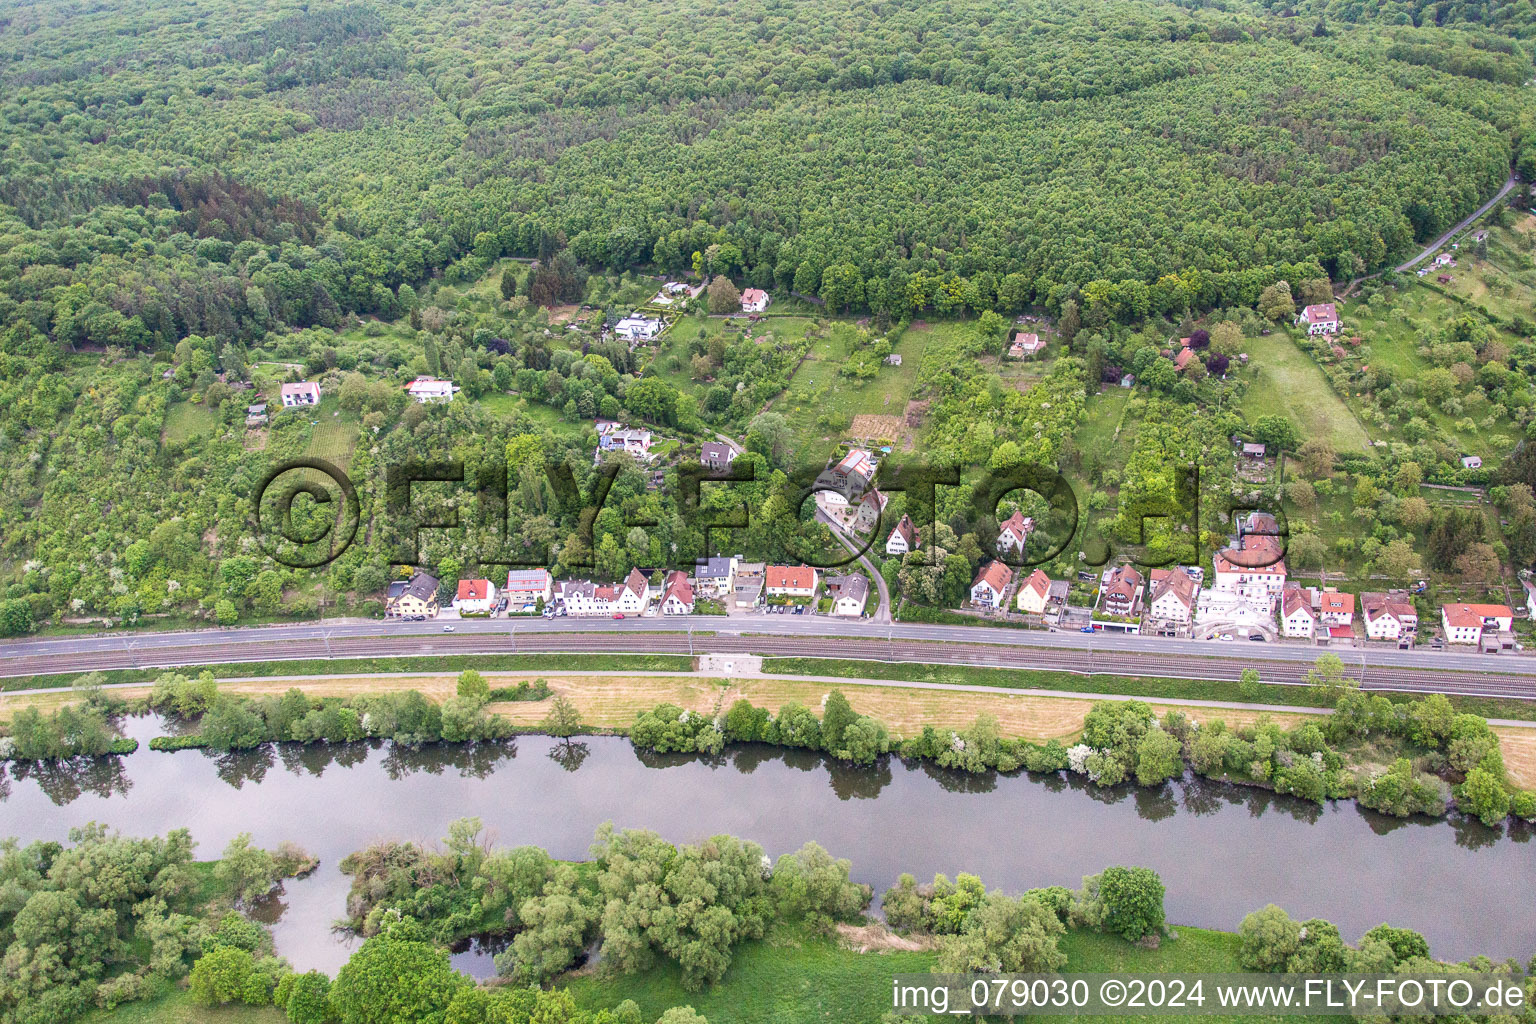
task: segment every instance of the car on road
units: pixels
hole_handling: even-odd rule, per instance
[[[441,630],[446,633],[455,631],[455,627],[451,625],[444,625]]]
[[[611,617],[615,620],[622,620],[625,618],[625,614],[621,612],[616,613]]]
[[[1233,635],[1228,633],[1220,634],[1219,641],[1233,641],[1234,639]]]
[[[1091,625],[1082,627],[1078,630],[1082,633],[1086,633],[1090,634],[1096,631],[1094,629]]]

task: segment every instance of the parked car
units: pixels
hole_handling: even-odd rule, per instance
[[[1082,627],[1078,630],[1082,633],[1086,633],[1090,634],[1096,631],[1094,629],[1091,625]]]
[[[621,612],[617,612],[611,617],[615,620],[622,620],[625,618],[625,614]]]
[[[1260,633],[1249,634],[1248,640],[1253,641],[1266,642],[1266,637]]]

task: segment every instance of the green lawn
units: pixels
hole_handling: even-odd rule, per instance
[[[1268,336],[1248,338],[1244,344],[1257,373],[1242,401],[1242,410],[1251,422],[1262,416],[1274,414],[1287,416],[1301,428],[1302,437],[1326,437],[1338,452],[1361,452],[1368,442],[1366,431],[1349,407],[1338,397],[1316,363],[1282,330],[1276,330]]]
[[[183,443],[195,437],[212,433],[220,422],[215,413],[204,404],[195,404],[188,402],[177,402],[169,407],[166,413],[162,437],[165,443]]]
[[[256,1008],[237,1004],[221,1007],[203,1007],[195,1004],[185,990],[173,990],[158,998],[125,1004],[111,1011],[96,1011],[82,1019],[87,1024],[284,1024],[287,1018],[283,1012],[273,1007]]]
[[[681,987],[678,970],[668,967],[626,976],[585,975],[567,985],[580,1005],[594,1009],[632,998],[640,1005],[644,1020],[653,1020],[672,1005],[691,1005],[708,1020],[743,1024],[875,1024],[892,1004],[892,977],[899,973],[925,973],[933,966],[934,952],[858,953],[829,940],[786,931],[740,946],[722,982],[705,992],[689,992]],[[1155,950],[1132,945],[1115,936],[1083,931],[1068,932],[1059,943],[1067,958],[1065,973],[1133,972],[1154,974],[1237,972],[1239,940],[1235,934],[1180,927]],[[1078,1017],[1082,1020],[1124,1022],[1128,1016]],[[1208,1020],[1279,1019],[1215,1015]],[[908,1019],[953,1019],[938,1016]]]

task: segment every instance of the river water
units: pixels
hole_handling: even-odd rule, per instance
[[[966,870],[1005,890],[1080,884],[1082,876],[1116,864],[1150,866],[1162,874],[1170,922],[1233,930],[1246,912],[1275,901],[1297,918],[1320,916],[1336,922],[1350,942],[1382,920],[1420,930],[1440,957],[1529,957],[1536,949],[1536,848],[1526,825],[1492,831],[1471,820],[1389,819],[1345,801],[1322,808],[1260,790],[1190,779],[1153,790],[1099,790],[1079,780],[1021,774],[975,776],[892,760],[874,769],[850,769],[812,754],[751,746],[713,758],[643,755],[624,738],[594,737],[570,746],[540,735],[480,748],[438,746],[412,752],[389,744],[270,748],[234,755],[148,751],[147,738],[164,731],[152,717],[128,720],[124,730],[142,741],[138,754],[70,769],[15,768],[0,783],[0,836],[64,840],[72,827],[96,820],[138,836],[188,827],[203,858],[214,858],[234,835],[248,830],[263,847],[292,839],[322,859],[309,878],[289,881],[271,909],[278,951],[300,969],[337,970],[354,942],[330,926],[344,914],[348,881],[337,866],[344,855],[378,839],[437,841],[456,817],[479,816],[496,845],[536,844],[561,859],[582,859],[600,823],[653,829],[676,843],[724,832],[755,840],[773,857],[813,839],[853,864],[853,877],[882,891],[906,870],[921,880]],[[490,955],[471,950],[455,958],[460,968],[483,976]]]

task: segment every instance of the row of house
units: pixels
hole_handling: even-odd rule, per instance
[[[812,566],[747,564],[736,558],[712,558],[697,564],[694,577],[681,570],[665,570],[657,587],[641,569],[632,569],[625,579],[608,585],[588,580],[555,580],[546,568],[509,570],[503,588],[488,579],[459,579],[450,607],[458,615],[523,614],[534,612],[580,617],[648,614],[653,610],[663,615],[693,614],[697,596],[727,601],[739,594],[747,599],[744,607],[756,606],[764,592],[771,598],[812,600],[824,585],[835,615],[862,616],[869,597],[869,580],[858,574],[825,577]],[[392,581],[386,592],[385,617],[399,619],[436,618],[440,613],[438,578],[419,570],[407,580]],[[744,580],[755,581],[756,585],[742,585]]]

